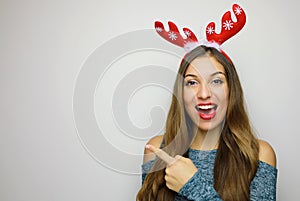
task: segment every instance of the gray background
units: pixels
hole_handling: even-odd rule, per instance
[[[34,0],[28,1],[1,0],[0,5],[0,88],[1,92],[0,107],[1,128],[0,151],[0,201],[39,200],[48,201],[79,200],[134,200],[140,185],[140,175],[135,172],[121,173],[122,167],[113,169],[102,165],[84,145],[81,134],[77,130],[73,110],[73,93],[81,69],[88,57],[99,47],[107,41],[119,35],[141,29],[152,29],[154,20],[161,20],[166,24],[167,20],[173,20],[181,27],[186,26],[203,36],[205,25],[212,20],[219,25],[222,14],[231,8],[233,1],[212,0],[212,1],[193,0],[186,3],[182,1],[115,1],[40,1]],[[300,184],[298,169],[299,165],[298,124],[300,108],[298,103],[299,73],[299,66],[297,58],[299,50],[299,18],[298,1],[259,0],[245,1],[237,1],[246,9],[248,20],[245,29],[235,38],[226,42],[223,47],[235,62],[244,88],[250,117],[259,136],[272,144],[277,154],[279,171],[278,186],[278,200],[294,200],[298,198],[297,188]],[[162,106],[167,108],[168,100],[160,101],[169,97],[167,92],[153,88],[137,94],[126,107],[130,108],[132,120],[140,127],[147,125],[151,120],[147,109],[149,104]],[[133,162],[134,166],[141,163],[143,147],[148,138],[156,134],[145,133],[145,140],[121,136],[118,131],[106,136],[111,144],[123,151],[135,153],[138,159]],[[140,101],[148,101],[149,90],[153,99],[145,105]],[[137,65],[141,65],[145,57],[140,55]],[[99,105],[95,104],[95,117],[99,112]],[[95,99],[100,101],[101,97],[96,92]],[[104,150],[102,152],[110,158],[110,153]],[[111,130],[115,130],[115,125],[111,125]],[[157,60],[164,61],[156,55]],[[115,89],[108,87],[107,91]],[[161,65],[174,65],[170,63]]]

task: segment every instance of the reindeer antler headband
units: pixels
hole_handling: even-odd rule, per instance
[[[246,16],[244,11],[239,5],[235,4],[232,7],[232,8],[237,20],[234,22],[231,17],[231,12],[227,11],[222,18],[222,28],[219,34],[215,32],[215,23],[211,22],[207,25],[206,30],[206,39],[199,41],[196,36],[191,30],[187,28],[183,28],[183,31],[186,37],[182,37],[176,25],[172,22],[168,22],[169,27],[169,31],[166,31],[162,23],[158,21],[155,22],[155,28],[159,35],[168,41],[183,48],[188,52],[197,47],[198,46],[203,45],[213,47],[217,49],[228,58],[230,59],[224,51],[220,47],[223,43],[236,34],[242,29],[246,22]]]

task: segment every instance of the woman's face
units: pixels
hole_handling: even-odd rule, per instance
[[[205,56],[194,59],[188,67],[184,75],[184,79],[183,96],[185,108],[188,114],[195,125],[201,130],[206,131],[214,129],[221,129],[222,123],[225,117],[227,109],[228,91],[228,86],[225,71],[223,66],[213,57]]]

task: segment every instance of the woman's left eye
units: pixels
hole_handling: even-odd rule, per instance
[[[212,83],[215,84],[220,84],[224,83],[223,80],[219,79],[216,79],[212,80]]]

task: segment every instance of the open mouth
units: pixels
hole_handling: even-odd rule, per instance
[[[209,120],[215,117],[216,113],[217,105],[215,104],[208,103],[210,104],[199,104],[195,106],[196,110],[197,110],[200,117],[205,120]]]

